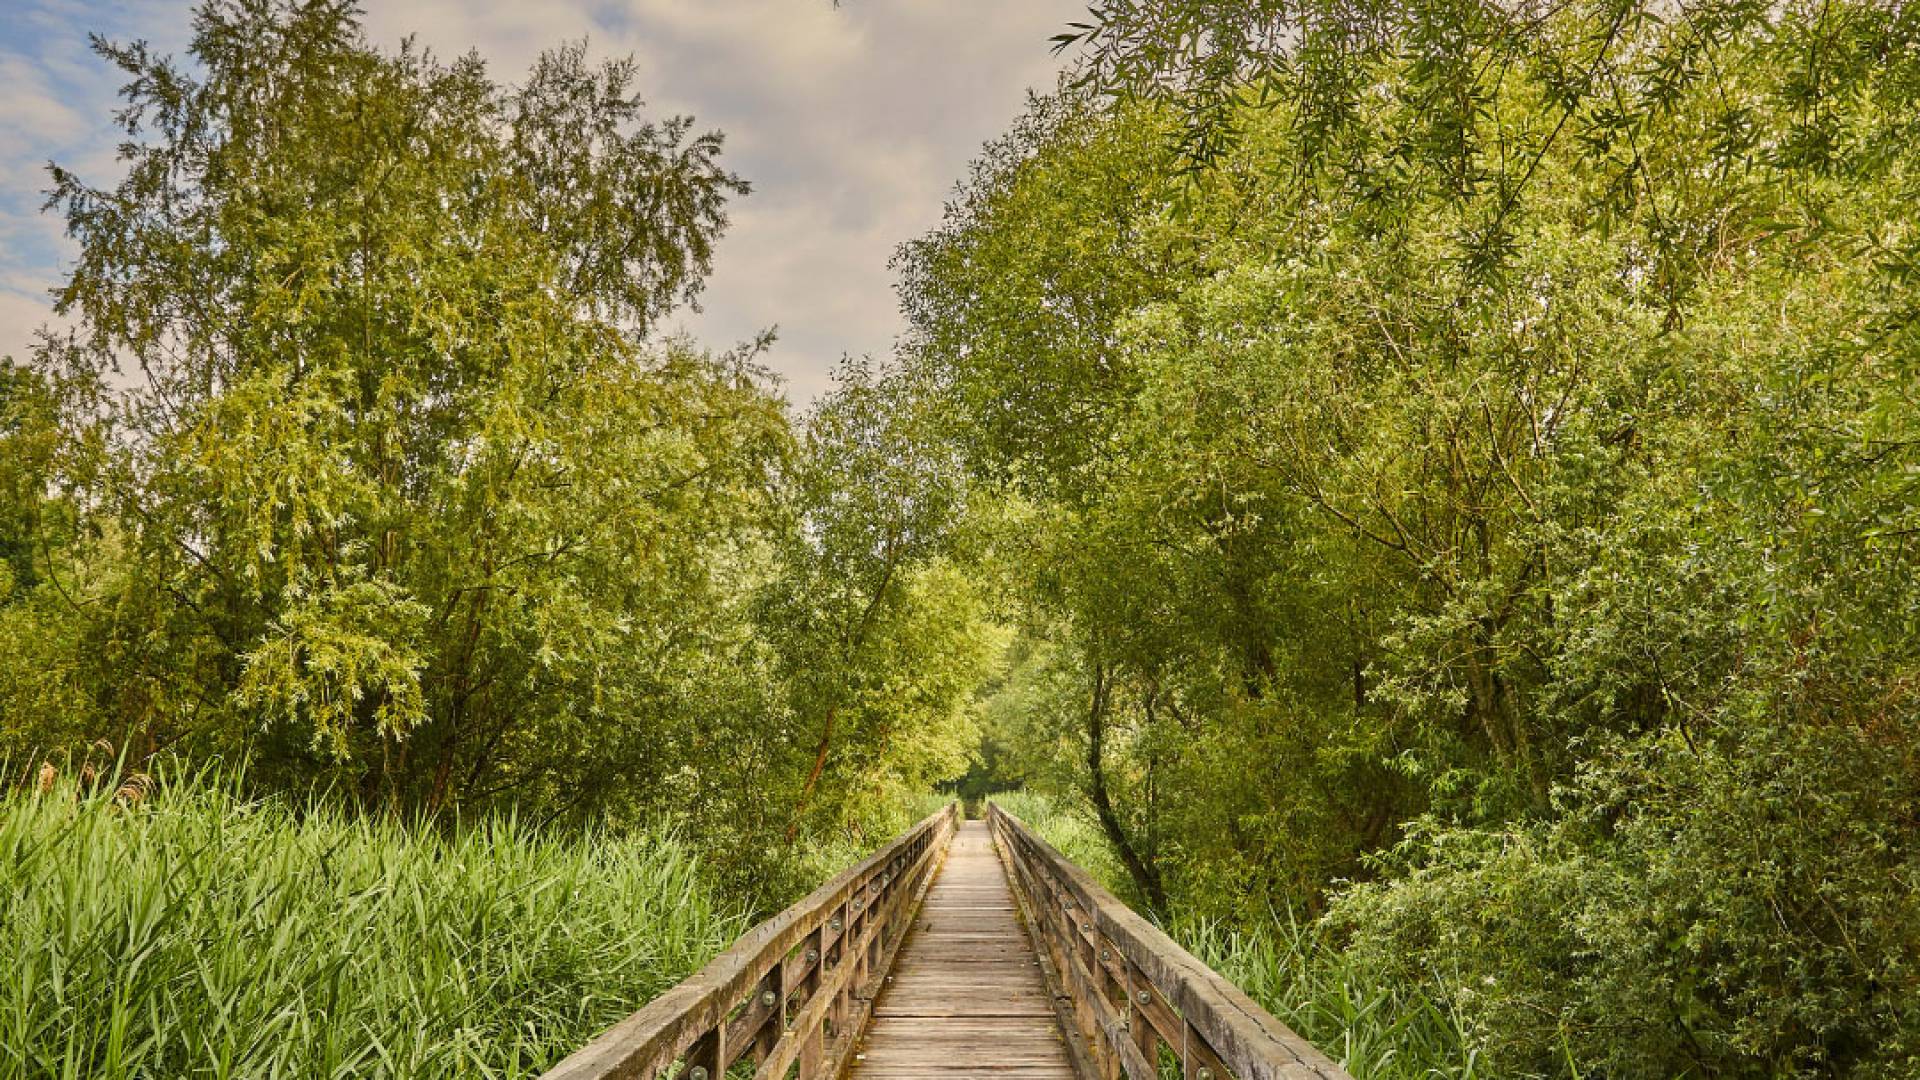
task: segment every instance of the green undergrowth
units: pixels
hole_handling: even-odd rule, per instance
[[[1248,930],[1206,920],[1176,920],[1168,932],[1198,958],[1249,994],[1267,1010],[1347,1068],[1359,1080],[1465,1080],[1487,1076],[1450,1008],[1416,985],[1395,983],[1338,948],[1320,928],[1282,914]]]
[[[803,898],[837,874],[857,864],[920,821],[954,801],[951,796],[927,791],[895,793],[862,806],[863,815],[857,820],[807,836],[783,848],[769,845],[777,854],[756,868],[760,878],[742,895],[751,895],[753,908],[759,917],[768,917]]]
[[[1248,927],[1175,913],[1163,926],[1170,936],[1361,1080],[1472,1080],[1485,1075],[1450,1009],[1415,986],[1395,983],[1341,950],[1319,926],[1279,913]],[[1032,792],[997,794],[992,800],[1027,823],[1043,838],[1125,900],[1128,893],[1124,872],[1096,823],[1062,803]]]
[[[1058,802],[1040,794],[1022,791],[995,794],[990,800],[1025,823],[1069,860],[1087,870],[1107,887],[1125,898],[1124,873],[1112,849],[1093,821],[1079,814],[1071,812]]]
[[[739,934],[747,917],[712,897],[693,853],[668,832],[550,834],[508,815],[449,830],[423,829],[317,802],[246,798],[233,772],[87,780],[48,768],[0,800],[0,1077],[508,1077],[536,1075],[603,1028],[694,970]]]

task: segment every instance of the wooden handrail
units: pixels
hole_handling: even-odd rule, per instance
[[[1172,1056],[1186,1080],[1352,1080],[1342,1068],[1125,905],[999,805],[990,805],[988,820],[1029,928],[1042,950],[1042,965],[1055,994],[1071,1002],[1071,1017],[1092,1050],[1090,1064],[1102,1080],[1159,1080],[1161,1063]]]
[[[546,1072],[547,1080],[653,1080],[678,1063],[677,1080],[720,1080],[736,1061],[752,1056],[756,1080],[782,1080],[797,1061],[800,1080],[822,1080],[838,1075],[906,931],[958,825],[958,806],[949,804],[789,908],[751,930],[709,964]]]

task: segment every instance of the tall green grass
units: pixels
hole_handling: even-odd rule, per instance
[[[994,794],[988,800],[1017,817],[1068,859],[1086,870],[1111,891],[1129,901],[1131,888],[1114,850],[1091,817],[1079,812],[1062,802],[1034,792],[1014,791]]]
[[[1417,986],[1396,985],[1345,955],[1318,926],[1278,915],[1248,930],[1206,920],[1176,920],[1168,932],[1194,955],[1251,996],[1277,1018],[1339,1062],[1359,1080],[1473,1080],[1481,1075],[1476,1055],[1450,1009]]]
[[[1322,928],[1281,913],[1244,927],[1178,913],[1164,927],[1169,935],[1361,1080],[1473,1080],[1480,1075],[1475,1055],[1448,1007],[1415,987],[1395,985],[1347,956]],[[1058,801],[1031,792],[997,794],[991,799],[1023,820],[1052,845],[1123,898],[1129,893],[1124,871],[1103,834],[1087,816]]]
[[[204,773],[164,778],[149,791],[62,779],[0,796],[0,1077],[509,1077],[533,1075],[704,962],[743,930],[744,915],[717,907],[703,887],[693,854],[668,835],[564,837],[542,833],[508,817],[442,834],[329,807],[244,799],[231,777]]]

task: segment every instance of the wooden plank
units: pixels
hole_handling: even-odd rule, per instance
[[[837,1039],[833,1047],[827,1046],[820,1025],[838,1004],[838,990],[853,974],[852,965],[843,965],[823,985],[816,971],[809,975],[809,990],[815,991],[792,1018],[790,1038],[782,1041],[755,1067],[754,1080],[782,1080],[789,1066],[798,1061],[800,1080],[811,1080],[841,1071],[839,1065],[851,1043]],[[900,905],[908,901],[907,890],[897,889],[889,893],[876,918],[862,926],[859,933],[863,939],[870,940],[899,918]],[[938,859],[942,853],[936,848],[929,848],[919,853],[909,874]],[[811,965],[812,950],[799,958]],[[916,902],[922,894],[916,891],[912,897]],[[831,1069],[824,1068],[829,1061],[834,1062]]]
[[[871,957],[874,965],[870,971],[865,964],[859,965],[856,972],[861,981],[853,994],[845,1033],[836,1033],[833,1046],[829,1053],[828,1073],[837,1078],[843,1074],[869,1017],[872,1004],[888,972],[894,964],[905,939],[905,933],[893,933],[888,928],[911,919],[923,903],[944,862],[947,848],[943,845],[923,853],[921,862],[928,865],[910,895],[904,890],[878,912],[869,909],[864,918],[873,920],[872,924],[861,927],[866,943],[860,950],[862,957]]]
[[[841,910],[860,892],[877,898],[880,876],[905,867],[909,852],[920,853],[915,865],[925,865],[933,847],[949,835],[957,808],[950,806],[930,816],[857,865],[829,880],[800,902],[754,928],[704,968],[613,1027],[545,1073],[546,1080],[649,1080],[709,1033],[728,1022],[730,1012],[750,994],[758,992],[771,972],[784,967],[787,954],[822,928],[834,910]],[[907,890],[896,888],[889,891],[898,896]]]
[[[1018,908],[984,822],[966,822],[960,828],[877,1000],[847,1072],[852,1080],[1077,1080],[1051,994],[1047,989],[1032,946],[1018,920]]]
[[[1034,906],[1033,917],[1066,927],[1074,940],[1061,973],[1074,994],[1084,1028],[1104,1034],[1131,1027],[1134,1009],[1145,1010],[1141,1018],[1165,1035],[1179,1027],[1184,1046],[1176,1046],[1189,1067],[1209,1057],[1224,1063],[1239,1080],[1351,1080],[1346,1071],[1103,889],[1089,875],[996,805],[989,815]],[[1150,1074],[1156,1064],[1146,1061],[1139,1041],[1129,1038],[1102,1037],[1101,1051],[1130,1075]],[[1150,987],[1148,1003],[1129,1002],[1125,1012],[1116,1011],[1096,989],[1096,982],[1123,971],[1131,993]],[[1088,946],[1109,948],[1119,955],[1091,962],[1082,957]],[[1194,1054],[1195,1035],[1205,1042],[1208,1053]]]

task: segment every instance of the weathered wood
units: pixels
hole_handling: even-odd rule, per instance
[[[1033,947],[1017,921],[1018,908],[983,822],[963,824],[878,998],[848,1073],[849,1080],[963,1080],[969,1076],[1001,1080],[1081,1080]]]
[[[696,1067],[708,1070],[708,1080],[718,1080],[725,1067],[751,1048],[759,1061],[757,1073],[781,1077],[796,1058],[803,1059],[801,1080],[822,1080],[828,1058],[821,1028],[854,967],[844,962],[823,973],[824,944],[852,931],[855,948],[868,948],[891,931],[897,937],[912,913],[904,899],[922,894],[958,824],[958,808],[951,805],[919,823],[856,866],[831,879],[795,905],[754,928],[711,963],[549,1070],[547,1080],[651,1080],[684,1058],[689,1074]],[[844,912],[855,911],[860,929],[852,930]],[[841,917],[842,930],[831,930],[829,921]]]
[[[1244,1080],[1351,1080],[1343,1069],[1119,901],[1009,813],[993,805],[988,819],[1009,865],[1029,925],[1042,938],[1061,991],[1073,998],[1077,1023],[1093,1049],[1102,1076],[1149,1080],[1158,1073],[1158,1041],[1167,1043],[1190,1080]]]
[[[845,1074],[858,1080],[1158,1080],[1163,1060],[1177,1060],[1187,1080],[1351,1080],[1339,1067],[1109,894],[1012,816],[994,806],[986,823],[960,823],[956,807],[935,814],[788,910],[752,930],[706,968],[617,1025],[546,1074],[551,1080],[655,1079],[677,1066],[680,1080],[721,1080],[734,1062],[751,1057],[756,1080],[825,1080]]]
[[[893,928],[890,936],[876,932],[869,939],[861,954],[873,958],[872,966],[861,968],[859,989],[853,994],[853,1007],[844,1034],[838,1035],[829,1057],[827,1074],[836,1078],[843,1074],[871,1013],[873,1004],[907,937],[905,918],[886,920],[882,928]],[[928,873],[924,874],[910,897],[903,892],[895,902],[909,916],[920,910],[927,892],[938,875],[947,851],[946,844],[937,849],[936,861]]]

